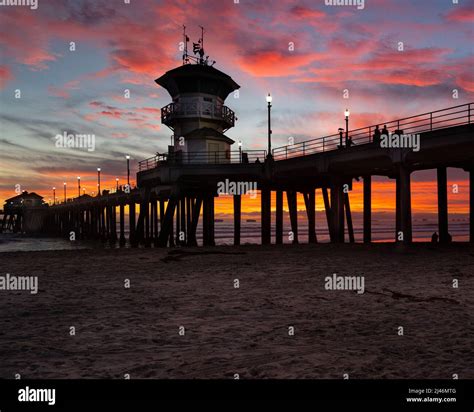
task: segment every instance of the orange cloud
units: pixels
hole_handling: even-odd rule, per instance
[[[284,53],[277,51],[262,51],[258,52],[250,53],[242,57],[239,62],[242,70],[257,77],[280,77],[296,75],[302,73],[302,68],[303,68],[321,56],[316,53],[304,54],[297,54],[293,52],[288,52]]]
[[[291,9],[291,14],[292,14],[297,17],[301,18],[318,19],[323,18],[327,15],[325,13],[319,10],[312,9],[302,6],[296,6]]]

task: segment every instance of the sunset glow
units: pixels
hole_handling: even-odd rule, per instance
[[[23,190],[34,191],[49,199],[52,187],[67,181],[68,196],[76,196],[75,176],[82,175],[82,185],[90,195],[97,190],[95,171],[99,165],[103,169],[103,188],[114,189],[116,176],[123,182],[126,177],[124,154],[131,154],[131,175],[134,181],[138,161],[167,150],[172,132],[160,123],[160,108],[169,103],[169,96],[154,83],[154,79],[180,64],[181,26],[187,24],[191,38],[197,38],[199,25],[206,26],[206,52],[217,61],[216,67],[232,76],[241,86],[238,96],[229,96],[227,103],[239,115],[236,127],[227,133],[234,141],[242,140],[244,149],[260,149],[266,146],[265,95],[271,90],[273,98],[273,147],[286,144],[290,135],[296,142],[333,133],[343,124],[343,109],[349,105],[351,110],[350,127],[355,128],[471,101],[474,97],[472,66],[474,62],[469,41],[472,30],[473,0],[454,5],[440,0],[431,1],[428,9],[407,1],[372,0],[364,9],[330,7],[307,1],[295,3],[291,1],[227,2],[168,0],[158,1],[142,0],[139,7],[121,3],[49,0],[40,2],[38,9],[3,7],[0,16],[0,81],[1,127],[0,202],[14,195],[18,184]],[[413,179],[413,212],[436,212],[435,175],[426,172],[421,179],[415,172]],[[65,132],[90,133],[96,136],[96,149],[92,151],[54,147],[54,136]],[[450,195],[450,213],[464,213],[467,207],[466,173],[452,169],[449,184],[458,184],[460,191]],[[393,182],[374,182],[374,211],[393,209]],[[361,209],[360,192],[356,183],[352,195],[353,211]],[[377,23],[388,13],[392,17],[382,25]],[[458,100],[453,99],[453,88],[458,89]],[[253,211],[253,202],[246,202],[245,207]],[[349,99],[343,99],[344,89],[349,90]],[[225,29],[216,22],[225,19]],[[224,199],[223,211],[230,212]],[[272,14],[266,11],[271,4]]]

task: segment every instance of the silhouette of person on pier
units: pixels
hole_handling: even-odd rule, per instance
[[[382,130],[382,136],[386,136],[389,137],[389,132],[386,125],[385,124]]]
[[[373,135],[373,143],[376,145],[380,145],[381,139],[381,132],[378,125],[377,125]]]
[[[344,147],[343,144],[343,129],[341,128],[338,129],[339,135],[339,142],[340,142],[338,146],[337,145],[338,149],[342,149]]]
[[[436,244],[438,243],[439,236],[438,236],[437,232],[434,232],[431,238],[431,243]]]

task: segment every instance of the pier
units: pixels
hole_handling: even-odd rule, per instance
[[[167,151],[139,162],[135,188],[92,196],[80,196],[70,201],[54,204],[47,209],[40,232],[66,237],[100,239],[114,244],[151,247],[215,245],[215,229],[214,202],[220,185],[227,181],[240,185],[256,185],[261,198],[261,243],[266,246],[272,242],[272,192],[275,192],[275,243],[283,244],[283,232],[289,229],[294,244],[299,242],[297,195],[303,195],[308,225],[308,242],[315,243],[319,240],[316,231],[316,195],[324,200],[326,222],[332,243],[355,242],[350,202],[353,179],[363,180],[363,242],[372,242],[372,181],[374,176],[384,176],[396,181],[396,223],[395,242],[412,243],[411,175],[414,171],[433,169],[437,174],[439,242],[449,242],[447,195],[447,168],[461,168],[469,173],[469,208],[470,242],[474,242],[474,141],[473,102],[386,122],[391,137],[401,137],[392,141],[395,147],[387,147],[374,140],[376,125],[347,131],[343,142],[343,132],[271,149],[270,109],[272,100],[269,95],[269,147],[265,150],[245,150],[239,141],[238,150],[233,150],[234,141],[224,134],[236,123],[235,113],[224,104],[226,97],[240,87],[231,77],[209,65],[206,61],[200,60],[193,64],[188,61],[157,79],[156,83],[169,92],[172,102],[161,109],[161,121],[173,131],[174,141]],[[242,193],[234,193],[233,198],[234,245],[240,244],[241,235]],[[1,229],[6,230],[15,223],[16,230],[21,231],[21,214],[4,218]],[[405,136],[418,138],[418,148],[396,146]],[[291,227],[283,228],[283,207],[286,198]],[[197,240],[197,226],[202,219],[202,238]],[[126,207],[128,211],[129,236],[125,235]]]
[[[271,193],[276,191],[275,236],[277,244],[283,243],[283,204],[286,198],[291,224],[293,243],[298,243],[298,225],[296,203],[297,192],[303,194],[308,222],[308,238],[310,243],[317,243],[315,204],[316,195],[323,197],[331,242],[355,241],[350,206],[350,194],[353,179],[363,179],[363,242],[371,242],[371,189],[373,176],[386,176],[396,181],[396,226],[395,241],[408,243],[412,241],[410,174],[414,171],[432,169],[437,171],[438,206],[440,242],[448,242],[447,186],[446,171],[447,167],[457,167],[469,172],[470,243],[474,241],[474,127],[470,114],[474,105],[471,103],[386,123],[406,131],[420,133],[421,150],[417,152],[405,149],[383,149],[372,142],[373,126],[349,132],[355,144],[349,148],[337,148],[339,135],[329,136],[273,149],[272,156],[267,156],[265,152],[239,152],[194,153],[190,161],[182,157],[170,155],[155,156],[140,162],[137,177],[137,188],[128,193],[120,192],[95,197],[77,198],[73,201],[51,206],[44,227],[45,232],[68,237],[72,230],[78,238],[92,238],[124,245],[127,241],[132,246],[195,246],[199,244],[210,246],[215,245],[214,206],[218,184],[226,180],[234,182],[256,182],[261,196],[261,244],[271,244]],[[234,215],[234,244],[240,244],[241,215],[241,194],[233,195]],[[130,234],[127,240],[124,232],[125,206],[128,210]],[[196,239],[196,230],[200,218],[203,224],[202,239]],[[242,153],[249,162],[242,162]],[[120,226],[117,234],[116,221]],[[256,162],[257,157],[265,161]]]

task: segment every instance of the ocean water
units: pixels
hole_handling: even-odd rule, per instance
[[[118,247],[118,243],[112,246],[107,242],[84,240],[69,241],[63,238],[39,237],[32,237],[16,234],[5,233],[0,235],[0,252],[55,250],[70,250]],[[413,241],[427,242],[431,240],[431,235],[439,229],[437,223],[420,220],[413,222]],[[251,222],[243,220],[241,231],[241,244],[260,244],[260,221]],[[395,238],[395,227],[383,224],[387,222],[373,220],[372,237],[373,242],[393,242]],[[233,223],[219,220],[215,224],[215,239],[217,245],[233,245]],[[449,223],[449,231],[455,241],[466,242],[469,237],[469,227],[465,221],[455,221]],[[318,242],[329,242],[329,235],[326,225],[317,225],[316,229]],[[306,222],[299,220],[299,243],[307,243],[308,239]],[[363,238],[362,225],[354,223],[354,233],[356,242],[361,242]],[[288,223],[284,228],[283,243],[292,243],[289,236],[290,227]],[[202,233],[202,229],[199,225],[197,232],[198,244]],[[275,228],[273,223],[272,228],[272,242],[275,243]],[[128,227],[124,236],[128,237]],[[346,242],[349,239],[346,233]]]

